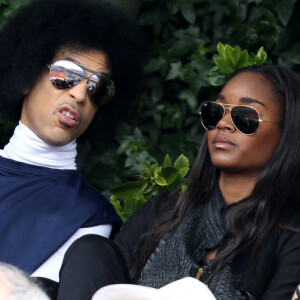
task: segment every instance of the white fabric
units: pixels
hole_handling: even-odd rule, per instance
[[[63,146],[53,146],[46,143],[38,137],[26,126],[19,121],[19,125],[15,129],[14,133],[9,142],[4,148],[3,150],[0,150],[0,155],[6,158],[25,163],[45,167],[59,169],[72,169],[76,170],[76,164],[75,160],[77,153],[76,149],[77,145],[76,140],[73,141]]]
[[[161,300],[191,300],[195,299],[204,300],[217,300],[207,286],[203,283],[196,279],[191,277],[187,277],[182,279],[175,281],[159,289],[144,286],[128,284],[116,284],[107,286],[100,289],[96,292],[92,298],[92,300]]]
[[[39,137],[20,121],[18,126],[15,129],[14,133],[9,142],[0,153],[2,157],[29,164],[43,167],[67,170],[77,170],[75,159],[77,154],[77,144],[75,140],[64,146],[53,146],[46,143],[42,140]],[[71,244],[73,242],[80,237],[87,234],[97,234],[105,237],[109,237],[112,230],[112,225],[107,224],[92,227],[79,229],[68,239],[66,243],[62,246],[46,261],[36,270],[30,275],[33,276],[45,277],[59,282],[59,272],[63,259],[64,254]]]
[[[106,224],[107,225],[102,225],[86,228],[80,228],[68,239],[64,245],[60,248],[47,260],[35,271],[30,276],[43,277],[48,278],[57,282],[59,281],[59,272],[65,253],[69,247],[75,240],[84,235],[89,234],[95,234],[103,236],[108,238],[110,235],[112,229],[112,225]]]

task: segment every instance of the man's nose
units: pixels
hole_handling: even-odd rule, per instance
[[[73,87],[69,89],[69,92],[70,94],[74,99],[77,103],[83,102],[87,100],[88,99],[87,84],[87,79],[83,79],[80,83]]]

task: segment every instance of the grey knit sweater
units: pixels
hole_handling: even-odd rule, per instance
[[[205,256],[206,250],[218,247],[225,234],[225,230],[221,211],[225,204],[221,194],[218,187],[204,203],[199,205],[188,214],[174,234],[169,234],[161,240],[155,251],[153,252],[142,271],[137,284],[159,288],[169,283],[184,277],[189,276],[195,277],[200,268],[204,268],[204,273],[201,275],[200,280],[206,278],[210,271],[210,266],[212,262],[207,262]],[[231,279],[231,270],[229,265],[220,273],[214,275],[208,286],[218,300],[240,300],[245,299],[240,292],[234,288]]]

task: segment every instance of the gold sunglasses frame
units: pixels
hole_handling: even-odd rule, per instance
[[[253,109],[257,113],[258,117],[258,122],[262,122],[279,123],[276,121],[262,120],[260,116],[260,115],[259,111],[255,108],[251,106],[247,105],[226,104],[224,104],[216,102],[208,102],[209,101],[201,103],[203,104],[201,106],[202,109],[202,106],[208,103],[214,103],[221,106],[223,109],[224,110],[222,118],[217,122],[219,122],[226,114],[226,108],[230,113],[230,118],[232,123],[236,129],[237,130],[243,134],[251,136],[252,135],[256,132],[259,126],[257,128],[255,131],[255,132],[249,134],[245,133],[238,129],[234,122],[232,118],[231,111],[233,107],[237,107],[237,106],[241,107],[245,107]],[[207,130],[214,130],[212,129],[208,129],[203,123],[202,118],[201,111],[197,113],[200,115],[200,120],[203,127]]]

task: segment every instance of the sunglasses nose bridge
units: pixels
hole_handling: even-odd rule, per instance
[[[88,94],[87,87],[88,78],[85,76],[86,77],[82,77],[82,79],[75,85],[69,89],[69,92],[74,99],[74,101],[78,103],[82,103],[88,100],[89,96]]]
[[[93,80],[91,80],[91,78],[93,75],[94,74],[89,75],[89,76],[85,74],[86,75],[82,76],[82,80],[77,84],[84,84],[86,89],[89,95],[89,84],[93,82]]]
[[[228,112],[231,116],[231,107],[230,107],[225,104],[220,104],[223,108],[223,114],[219,121],[217,122],[221,121],[225,116],[226,118],[226,116]]]
[[[231,109],[233,108],[225,104],[222,105],[224,109],[224,113],[223,117],[228,113],[232,114],[231,113]]]

